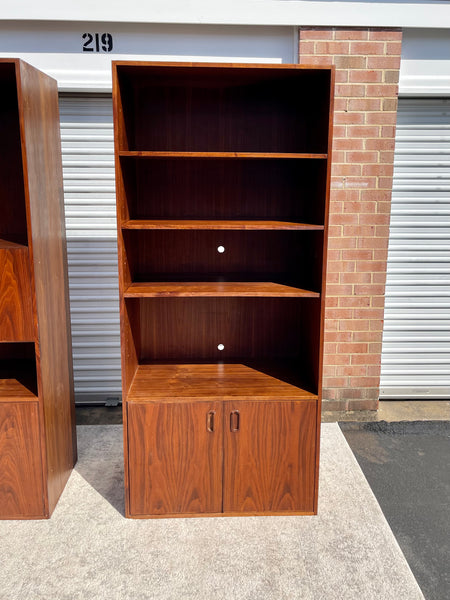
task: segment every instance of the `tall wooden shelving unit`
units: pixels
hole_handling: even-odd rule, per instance
[[[57,85],[55,81],[22,61],[14,59],[0,59],[0,77],[2,93],[0,99],[0,399],[0,519],[46,518],[51,515],[76,460],[76,446],[73,392],[72,363],[65,239],[61,155]]]
[[[125,448],[126,516],[135,517],[261,514],[316,514],[317,507],[324,295],[334,69],[287,65],[252,65],[114,62],[113,73]]]

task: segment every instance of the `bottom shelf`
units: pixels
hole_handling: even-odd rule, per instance
[[[37,401],[37,396],[36,368],[34,361],[26,361],[20,360],[18,361],[0,361],[0,402],[7,401]]]
[[[287,400],[316,400],[318,396],[307,386],[292,378],[292,371],[276,365],[255,365],[232,363],[221,363],[201,364],[147,364],[138,366],[127,396],[127,401],[142,402],[153,400],[189,400],[202,398],[227,399],[241,399],[264,400],[276,398]]]

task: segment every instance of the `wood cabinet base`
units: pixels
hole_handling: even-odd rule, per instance
[[[243,400],[235,401],[199,400],[178,402],[129,402],[127,407],[128,435],[129,496],[127,516],[133,517],[214,516],[315,514],[316,401],[282,401],[274,399],[261,401]]]
[[[0,514],[2,518],[7,519],[41,518],[46,516],[44,512],[43,489],[43,476],[41,464],[41,450],[39,428],[38,402],[0,402]]]

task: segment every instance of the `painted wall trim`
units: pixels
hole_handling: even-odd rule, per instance
[[[372,0],[361,1],[263,0],[229,0],[225,2],[212,2],[208,0],[153,0],[149,3],[138,0],[129,0],[125,3],[100,0],[94,3],[89,0],[80,0],[76,3],[65,3],[58,0],[43,0],[37,4],[34,0],[17,0],[2,7],[2,20],[39,21],[65,21],[163,23],[257,25],[345,26],[450,28],[450,4],[444,1]]]

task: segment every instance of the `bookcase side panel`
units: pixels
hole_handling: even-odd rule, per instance
[[[38,369],[39,395],[42,401],[47,469],[49,513],[53,510],[76,461],[76,443],[71,338],[68,286],[66,241],[65,236],[60,131],[57,86],[55,81],[29,66],[20,62],[22,106],[25,186],[29,208],[31,236],[30,250],[35,291],[38,326]]]

